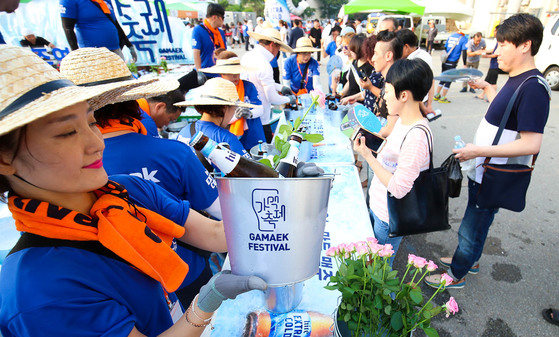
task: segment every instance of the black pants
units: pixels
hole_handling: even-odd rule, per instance
[[[248,51],[249,51],[250,37],[246,37],[245,40],[245,50]]]
[[[458,61],[452,62],[446,61],[448,62],[443,63],[442,66],[442,70],[443,72],[447,70],[454,69],[458,66],[457,65]],[[450,86],[451,82],[447,82],[441,81],[440,80],[439,85],[443,85],[444,87],[448,89]]]
[[[426,49],[427,47],[427,51],[430,55],[432,53],[434,41],[432,40],[428,40],[427,42]]]

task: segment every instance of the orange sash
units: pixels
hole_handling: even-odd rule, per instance
[[[214,29],[210,24],[206,17],[204,20],[204,24],[207,29],[213,34],[213,36],[212,40],[216,49],[219,48],[226,48],[221,34],[219,30],[220,29]]]
[[[148,101],[144,98],[141,98],[136,100],[139,105],[140,108],[150,116],[151,116],[150,109]]]
[[[129,117],[124,117],[128,119],[125,121],[116,119],[112,119],[108,121],[108,125],[101,127],[99,124],[98,127],[102,134],[113,132],[128,130],[136,133],[140,133],[147,136],[147,130],[141,122],[140,120]]]
[[[245,128],[246,130],[246,121],[244,117],[241,117],[241,118],[237,120],[229,125],[229,131],[233,134],[237,136],[242,136],[244,133]],[[244,82],[240,79],[236,87],[240,101],[244,101],[245,96],[244,87]]]
[[[93,2],[97,3],[101,8],[103,12],[103,13],[107,14],[111,14],[110,10],[106,3],[102,0],[90,0]]]
[[[299,89],[297,93],[296,92],[296,96],[300,96],[299,95],[308,93],[307,89],[306,89],[302,88],[304,89]]]
[[[15,220],[17,230],[39,235],[49,238],[78,241],[97,241],[123,259],[150,277],[160,282],[167,291],[173,292],[181,285],[189,269],[188,265],[170,248],[174,238],[181,238],[185,232],[184,228],[150,210],[135,206],[128,198],[128,193],[122,185],[109,181],[104,187],[94,192],[98,198],[90,211],[90,215],[84,214],[42,201],[31,199],[24,199],[14,195],[9,195],[8,206]]]

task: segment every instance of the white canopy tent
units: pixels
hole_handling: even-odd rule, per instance
[[[457,0],[424,0],[420,1],[415,1],[425,6],[424,16],[434,15],[438,16],[442,16],[459,21],[465,21],[469,19],[473,16],[474,12],[473,8],[470,7]]]

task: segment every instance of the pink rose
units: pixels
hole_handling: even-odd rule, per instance
[[[443,285],[447,285],[454,281],[454,279],[446,273],[443,273],[441,276],[441,284]]]
[[[381,249],[382,251],[383,245],[379,245],[378,243],[375,243],[371,241],[368,241],[367,243],[372,254],[378,254],[378,253]]]
[[[361,256],[370,254],[369,253],[369,251],[368,247],[359,245],[357,248],[357,254]]]
[[[417,257],[413,254],[409,254],[408,257],[408,263],[409,265],[414,264],[414,262],[416,258]]]
[[[457,303],[453,297],[450,297],[449,301],[444,305],[446,312],[446,316],[447,318],[451,315],[449,314],[456,314],[459,310],[458,304]]]
[[[426,259],[422,257],[416,256],[416,257],[413,263],[416,269],[421,269],[427,265],[427,261]]]
[[[317,105],[318,103],[321,108],[325,108],[325,94],[319,90],[312,90],[310,93],[314,101],[316,98]]]
[[[377,244],[378,242],[379,241],[375,238],[373,237],[369,237],[365,240],[369,243],[373,243]]]
[[[378,252],[378,255],[382,257],[390,257],[394,254],[394,250],[392,249],[392,245],[390,244],[386,244],[382,249],[382,250]]]
[[[333,257],[336,255],[337,251],[336,248],[338,247],[333,247],[329,248],[326,252],[326,256]]]
[[[427,271],[431,272],[435,271],[438,267],[432,260],[429,260],[428,264],[427,265]]]
[[[166,58],[167,57],[163,56],[162,55],[161,60],[166,60]]]

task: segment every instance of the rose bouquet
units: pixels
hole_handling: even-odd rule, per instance
[[[439,287],[431,297],[426,299],[418,285],[428,273],[437,269],[436,264],[421,257],[410,254],[408,258],[407,268],[402,278],[398,278],[398,272],[390,267],[390,259],[394,252],[390,244],[380,245],[374,237],[367,240],[348,244],[341,244],[327,250],[326,255],[334,258],[337,262],[338,270],[335,276],[331,277],[325,289],[338,290],[341,294],[341,302],[338,307],[337,316],[337,321],[341,324],[346,326],[352,336],[384,336],[388,337],[399,336],[409,336],[413,330],[420,328],[430,337],[438,336],[437,331],[429,325],[433,317],[445,310],[447,316],[454,314],[458,311],[458,305],[452,296],[448,302],[441,306],[433,304],[433,299],[452,279],[449,275],[443,274]]]

